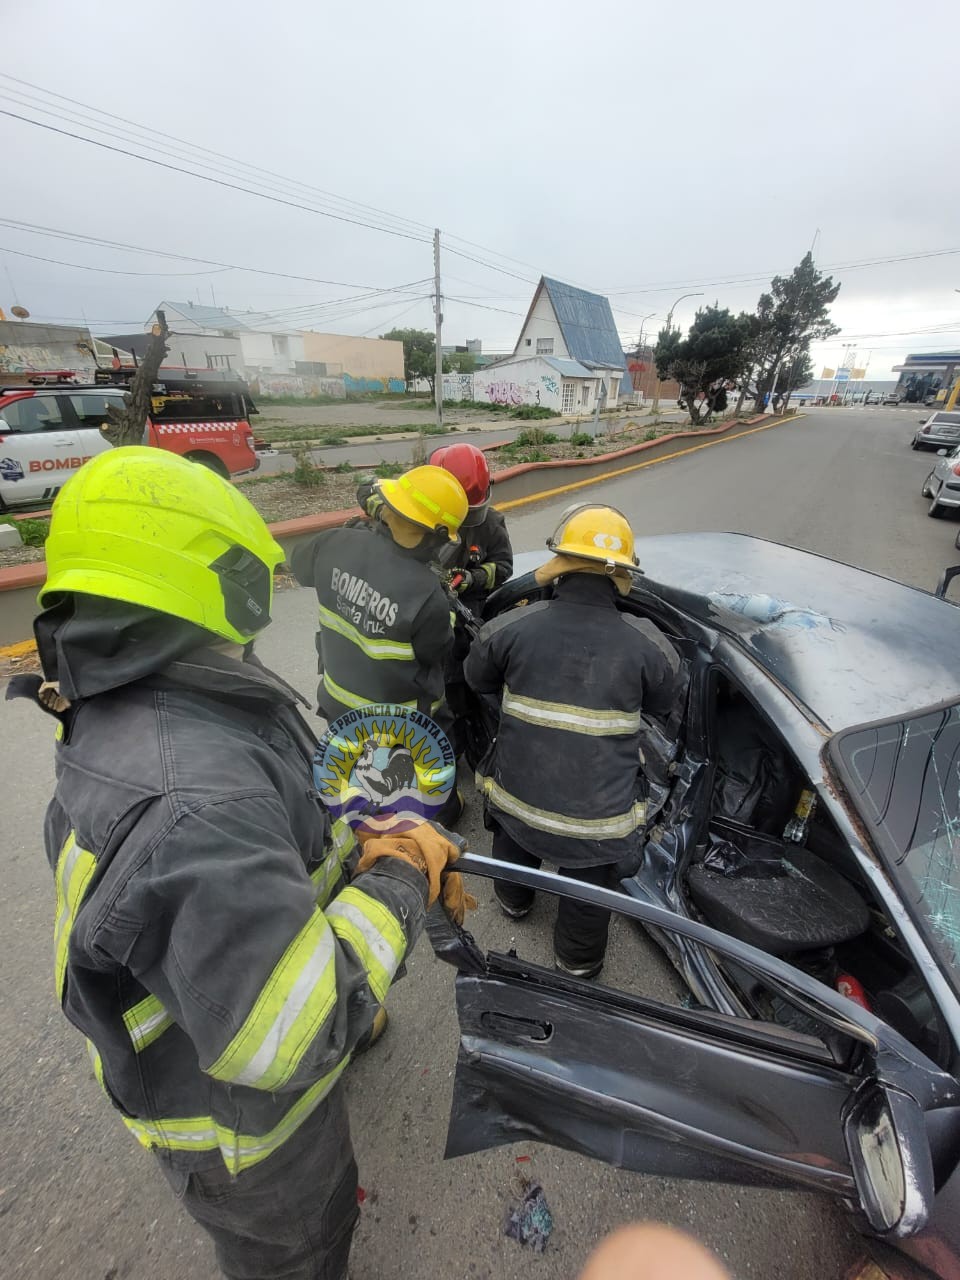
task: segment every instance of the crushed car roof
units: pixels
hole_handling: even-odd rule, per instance
[[[637,538],[636,549],[646,588],[702,623],[730,635],[747,654],[825,726],[834,731],[911,711],[943,701],[960,701],[960,609],[928,593],[815,554],[742,534],[688,533]],[[517,556],[515,575],[528,572],[551,557],[548,552]]]

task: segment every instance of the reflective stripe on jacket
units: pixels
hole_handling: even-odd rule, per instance
[[[390,703],[416,709],[444,722],[444,661],[453,641],[449,602],[437,577],[416,552],[399,547],[381,524],[329,529],[294,550],[290,566],[301,585],[314,587],[320,604],[317,643],[322,677],[317,696],[322,713],[331,720],[351,709],[375,703]]]
[[[332,824],[311,783],[312,737],[285,687],[263,670],[206,651],[172,664],[164,674],[91,697],[74,707],[57,747],[57,788],[46,817],[45,838],[56,884],[54,959],[57,992],[66,1016],[86,1035],[96,1076],[141,1144],[167,1150],[187,1168],[217,1152],[236,1174],[277,1151],[319,1105],[338,1079],[425,920],[426,880],[410,866],[390,857],[348,884],[355,843],[348,827]]]
[[[500,720],[496,743],[477,771],[489,812],[523,849],[566,868],[614,863],[634,851],[646,815],[638,794],[639,744],[643,712],[666,715],[677,697],[678,654],[654,625],[617,610],[613,585],[599,575],[571,574],[558,582],[555,599],[507,612],[486,625],[465,660],[464,677],[476,693],[500,699]]]

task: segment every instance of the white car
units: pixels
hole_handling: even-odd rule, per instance
[[[924,481],[921,490],[921,496],[931,500],[927,515],[936,518],[942,516],[950,509],[960,508],[960,445],[949,449],[942,448],[937,451],[939,456],[937,464]]]
[[[69,476],[93,456],[111,447],[99,429],[108,417],[108,406],[124,407],[123,385],[87,386],[64,384],[0,388],[0,510],[42,507],[51,503]],[[245,385],[234,381],[164,376],[163,382],[155,385],[151,409],[144,429],[143,443],[172,452],[213,469],[225,479],[256,470],[260,465],[247,415],[255,411]]]

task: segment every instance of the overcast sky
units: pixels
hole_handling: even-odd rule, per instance
[[[539,273],[609,294],[625,343],[657,328],[680,293],[703,291],[678,305],[673,322],[687,326],[699,301],[750,310],[772,273],[788,273],[817,237],[815,257],[844,283],[833,314],[845,333],[815,356],[832,365],[849,341],[879,379],[908,351],[960,348],[960,166],[957,162],[958,20],[955,0],[928,2],[918,26],[894,0],[778,6],[762,0],[652,5],[491,0],[482,5],[364,0],[346,6],[289,0],[168,0],[162,5],[35,0],[5,9],[0,108],[145,155],[142,125],[210,150],[201,153],[153,134],[154,158],[404,234],[388,234],[180,174],[0,115],[4,168],[0,229],[0,307],[21,303],[35,319],[85,319],[101,331],[139,329],[160,300],[195,300],[276,313],[276,324],[376,335],[396,324],[431,327],[432,226],[442,229],[446,342],[480,336],[487,351],[512,348]],[[91,245],[9,226],[6,220],[201,259],[343,284],[322,284]],[[941,255],[852,270],[853,262],[925,253]],[[99,272],[37,261],[22,253],[95,267]],[[135,123],[96,118],[89,107]]]

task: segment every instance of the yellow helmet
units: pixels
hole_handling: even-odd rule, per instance
[[[57,592],[77,592],[136,604],[189,621],[235,643],[245,643],[270,622],[274,569],[285,557],[257,510],[233,486],[206,467],[153,447],[124,447],[98,454],[69,480],[55,500],[46,547],[47,579],[37,600],[43,608]]]
[[[458,542],[458,531],[468,511],[468,499],[461,483],[449,472],[438,466],[424,465],[412,469],[396,479],[387,479],[379,482],[379,492],[386,504],[399,515],[415,524],[432,532],[443,533],[452,542]]]
[[[634,537],[628,521],[620,511],[610,506],[577,504],[564,511],[554,532],[547,540],[546,546],[555,553],[573,556],[614,566],[632,567],[638,564],[634,549]]]

